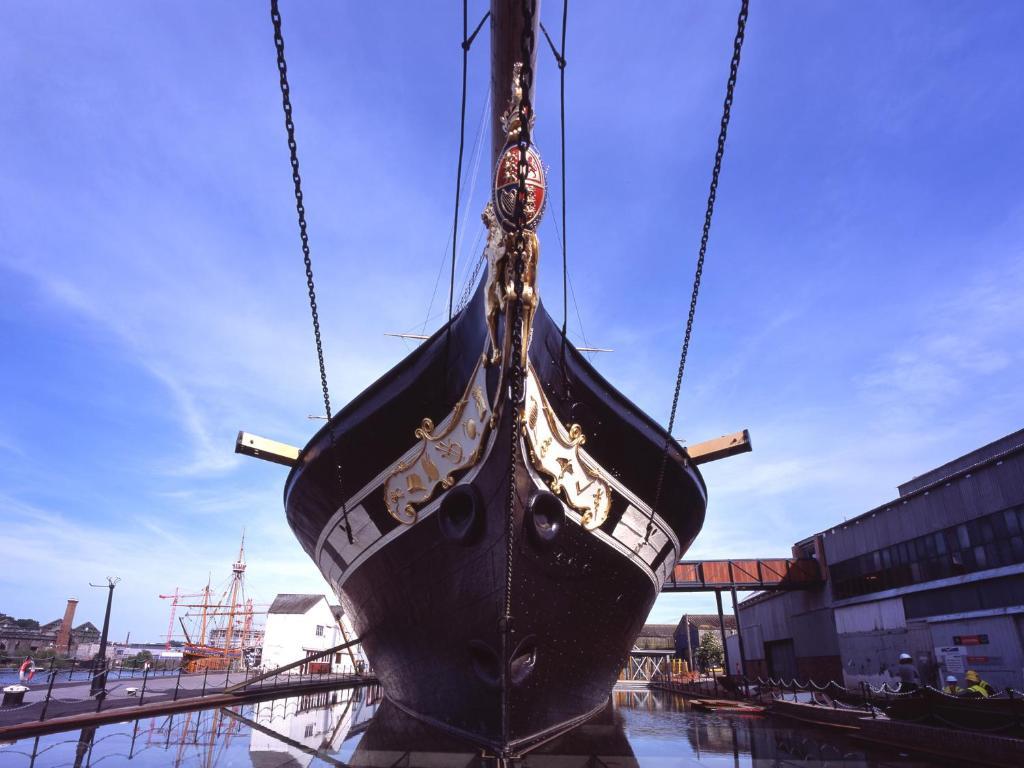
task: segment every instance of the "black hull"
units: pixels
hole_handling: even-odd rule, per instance
[[[289,522],[299,540],[343,601],[389,699],[405,712],[501,753],[520,752],[591,716],[603,706],[671,566],[685,551],[702,526],[706,501],[703,481],[680,447],[672,440],[661,502],[651,536],[644,536],[666,434],[601,378],[569,344],[563,352],[561,335],[541,306],[537,311],[529,361],[552,411],[561,424],[580,423],[586,436],[587,459],[600,469],[613,490],[609,517],[597,530],[586,530],[570,505],[562,504],[566,518],[555,536],[539,535],[528,503],[551,482],[534,466],[524,437],[515,441],[516,491],[512,523],[508,516],[510,467],[513,460],[512,409],[502,407],[480,446],[480,459],[419,509],[416,523],[403,526],[389,514],[384,498],[387,470],[416,447],[413,430],[425,417],[440,425],[463,395],[475,371],[485,371],[487,392],[496,397],[501,367],[476,368],[487,341],[481,289],[465,311],[354,401],[332,421],[338,458],[344,469],[345,495],[355,540],[349,545],[339,513],[342,497],[330,453],[326,427],[308,444],[284,491]],[[444,499],[470,486],[479,494],[473,525],[459,518],[454,530]],[[512,621],[504,623],[506,594],[510,596]]]

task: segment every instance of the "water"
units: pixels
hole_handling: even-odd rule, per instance
[[[664,692],[615,692],[607,710],[586,724],[517,760],[504,763],[480,757],[479,750],[419,725],[384,702],[379,688],[369,687],[113,724],[0,745],[0,766],[31,768],[137,766],[292,768],[296,766],[327,766],[431,768],[581,768],[601,766],[620,768],[656,768],[824,766],[875,768],[949,765],[862,743],[837,732],[760,716],[705,714],[690,710],[682,698]]]
[[[56,672],[55,682],[81,681],[88,680],[91,673],[88,664],[82,663],[72,670],[65,669]],[[115,680],[128,680],[132,679],[141,680],[143,674],[143,670],[113,669],[108,672],[108,679]],[[21,682],[18,669],[0,669],[0,687]],[[177,668],[163,667],[158,668],[154,667],[149,670],[149,678],[172,676],[177,675]],[[31,681],[33,685],[39,685],[41,681],[45,683],[48,679],[48,665],[40,665]]]

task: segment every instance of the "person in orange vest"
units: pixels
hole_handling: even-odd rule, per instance
[[[970,684],[965,691],[965,695],[978,698],[987,698],[995,693],[995,689],[989,684],[981,679],[977,672],[973,670],[969,670],[965,676],[965,681]]]
[[[964,692],[958,685],[957,677],[953,675],[948,675],[946,678],[946,686],[942,689],[943,693],[953,696],[958,696]]]

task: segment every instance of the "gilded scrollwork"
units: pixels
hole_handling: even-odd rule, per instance
[[[526,381],[526,396],[523,429],[528,445],[530,459],[537,470],[550,478],[550,488],[581,514],[583,526],[588,529],[598,528],[607,519],[610,507],[611,491],[610,486],[601,473],[587,462],[581,450],[586,438],[579,424],[570,424],[568,428],[562,425],[552,410],[537,380],[535,372],[530,367]]]
[[[384,484],[385,505],[390,515],[403,524],[413,524],[418,516],[417,509],[431,499],[439,486],[444,490],[455,484],[454,473],[469,468],[478,460],[489,423],[490,409],[486,395],[484,358],[480,359],[463,396],[440,426],[436,427],[431,419],[425,418],[413,433],[421,442],[410,460],[400,462],[387,478]]]

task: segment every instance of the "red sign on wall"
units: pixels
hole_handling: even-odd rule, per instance
[[[967,662],[969,665],[980,664],[986,664],[990,662],[990,657],[986,656],[967,656]]]
[[[989,639],[987,634],[979,634],[977,635],[954,636],[953,641],[954,645],[962,645],[966,646],[977,645],[985,645],[989,643]]]

